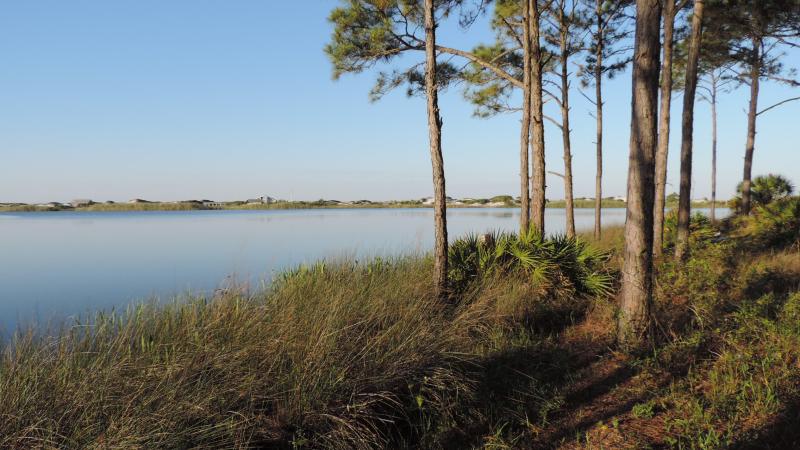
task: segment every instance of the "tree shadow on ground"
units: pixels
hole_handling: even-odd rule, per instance
[[[795,400],[780,414],[776,418],[756,432],[752,438],[742,440],[734,444],[731,448],[738,450],[751,450],[762,449],[767,450],[790,449],[796,449],[800,448],[800,400]]]
[[[598,358],[598,345],[565,345],[559,341],[559,336],[577,323],[584,321],[589,303],[584,303],[581,308],[563,307],[556,304],[537,310],[531,316],[521,320],[527,330],[525,343],[506,350],[491,353],[477,363],[477,370],[473,372],[476,383],[475,403],[469,406],[472,413],[444,433],[440,440],[443,448],[469,448],[483,445],[484,437],[497,431],[499,425],[508,433],[520,435],[527,421],[536,422],[559,408],[563,401],[561,387],[570,381],[571,375],[590,366]]]

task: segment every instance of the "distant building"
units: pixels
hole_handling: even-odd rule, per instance
[[[224,202],[218,202],[206,200],[202,202],[203,206],[211,209],[220,208],[224,206]]]
[[[71,207],[78,207],[89,206],[96,203],[89,199],[75,199],[70,202]]]
[[[152,202],[143,199],[135,198],[128,201],[132,204],[141,203],[150,203]]]
[[[434,198],[432,197],[429,197],[421,199],[423,205],[433,205],[434,203]],[[445,203],[450,203],[457,202],[457,200],[452,198],[453,197],[446,196],[445,200],[447,202]]]
[[[260,197],[246,200],[246,202],[244,203],[251,204],[271,204],[276,202],[276,199],[272,197],[268,196],[264,196]]]
[[[47,202],[49,203],[45,203],[37,204],[36,206],[48,208],[62,208],[66,205],[64,205],[58,202]]]

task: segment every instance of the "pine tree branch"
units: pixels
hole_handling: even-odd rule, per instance
[[[436,49],[441,52],[456,55],[467,59],[492,72],[499,77],[509,82],[519,88],[523,88],[523,83],[506,72],[496,65],[482,59],[472,53],[457,49],[437,45]]]
[[[543,117],[552,123],[560,129],[564,130],[563,129],[563,125],[559,122],[553,118],[548,115],[544,114],[543,113]]]
[[[770,106],[756,113],[757,116],[779,106],[792,101],[800,100],[800,96],[798,97],[790,98],[777,103]]]
[[[578,92],[588,101],[593,105],[597,106],[597,104],[596,100],[591,99],[586,93],[584,93],[582,89],[578,89]]]

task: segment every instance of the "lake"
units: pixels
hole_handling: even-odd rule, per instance
[[[207,292],[236,283],[258,288],[269,281],[274,274],[292,266],[325,258],[365,257],[426,252],[433,244],[433,218],[431,209],[315,209],[310,210],[142,212],[66,212],[0,213],[0,329],[8,330],[20,324],[60,319],[101,309],[124,306],[135,300],[165,299],[190,292]],[[495,230],[517,231],[520,211],[510,208],[454,208],[447,211],[450,239],[472,232]],[[549,233],[563,232],[565,210],[546,209],[546,226]],[[576,209],[577,230],[591,230],[593,226],[593,209]],[[625,209],[604,209],[603,225],[623,224]],[[721,217],[728,211],[718,210]]]

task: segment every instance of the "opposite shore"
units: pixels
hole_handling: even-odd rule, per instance
[[[262,210],[379,208],[429,208],[433,206],[426,199],[390,201],[379,201],[361,200],[355,201],[321,200],[311,201],[257,200],[220,202],[205,200],[196,200],[172,202],[137,200],[126,202],[112,202],[74,201],[69,204],[54,202],[43,204],[9,203],[0,203],[0,212],[43,212],[66,211],[107,212],[145,211],[236,210]],[[497,196],[492,198],[466,199],[449,199],[447,206],[451,208],[500,208],[519,207],[519,202],[511,196]],[[602,200],[601,208],[626,208],[625,199],[608,197]],[[574,208],[595,208],[595,200],[589,198],[574,200]],[[547,201],[546,208],[566,208],[564,200]],[[711,206],[711,202],[705,199],[692,201],[692,206],[698,208],[706,208]],[[716,201],[716,207],[729,207],[728,202]],[[677,200],[671,203],[668,198],[667,207],[677,207]]]

